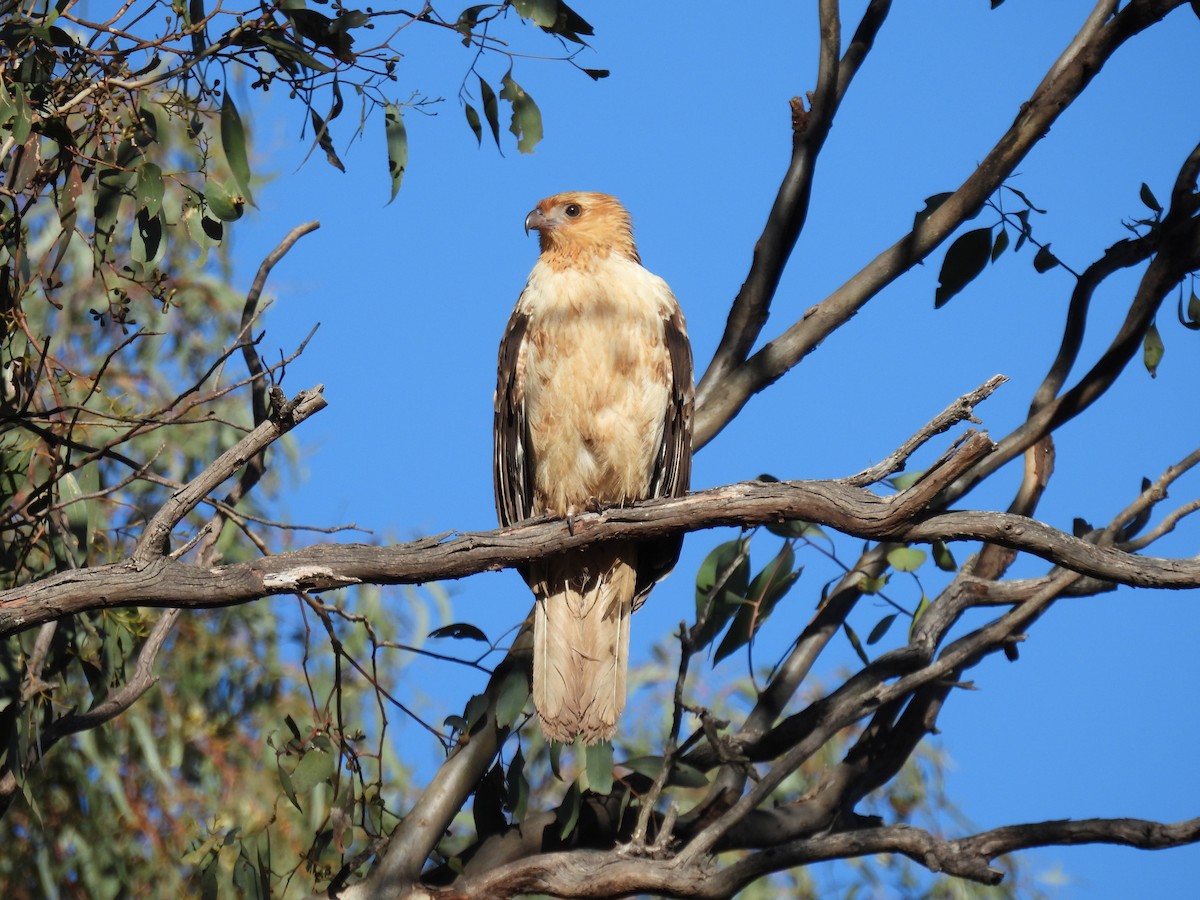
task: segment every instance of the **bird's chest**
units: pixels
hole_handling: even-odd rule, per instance
[[[534,511],[562,515],[580,512],[592,498],[613,504],[646,497],[662,435],[669,394],[670,362],[664,339],[663,317],[650,298],[582,291],[560,295],[559,303],[532,310],[521,361],[524,371],[525,409],[535,473]]]

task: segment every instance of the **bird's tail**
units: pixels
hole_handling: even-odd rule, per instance
[[[533,565],[529,579],[535,594],[533,696],[546,739],[570,743],[579,735],[587,745],[611,738],[625,703],[630,618],[636,581],[636,546],[609,543]]]

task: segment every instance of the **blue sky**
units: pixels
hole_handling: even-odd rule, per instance
[[[645,264],[670,282],[687,315],[699,370],[708,362],[787,163],[790,145],[788,99],[814,87],[817,47],[815,2],[727,7],[669,4],[578,3],[598,32],[580,64],[613,71],[598,84],[564,65],[522,58],[513,73],[542,108],[546,136],[533,155],[476,146],[455,96],[473,56],[447,33],[410,28],[396,90],[445,97],[431,115],[409,112],[410,165],[401,193],[390,207],[380,118],[369,120],[362,142],[338,145],[349,171],[341,175],[296,142],[300,121],[277,104],[252,116],[259,165],[276,179],[255,193],[260,208],[233,229],[239,282],[247,285],[261,256],[293,225],[316,217],[323,224],[275,269],[264,351],[291,350],[318,320],[321,330],[284,382],[290,393],[322,381],[331,406],[298,431],[307,475],[282,502],[293,520],[311,523],[355,522],[391,539],[492,527],[491,411],[496,345],[538,249],[520,225],[540,197],[570,188],[611,192],[632,211]],[[1198,814],[1200,782],[1195,776],[1196,594],[1122,592],[1060,603],[1034,627],[1017,663],[991,658],[970,673],[978,691],[955,694],[940,720],[951,795],[980,828],[1060,817],[1129,816],[1174,821]],[[777,296],[765,337],[771,338],[905,232],[927,196],[956,187],[990,148],[1087,15],[1090,2],[1011,0],[993,12],[986,0],[931,0],[896,6],[845,103],[821,157],[808,222]],[[1072,278],[1060,268],[1039,276],[1027,251],[1004,257],[942,310],[932,308],[941,253],[896,283],[780,382],[759,396],[696,459],[692,486],[700,489],[770,473],[783,479],[850,475],[879,459],[949,402],[1000,371],[1012,380],[977,412],[996,437],[1018,424],[1054,352]],[[1200,24],[1187,6],[1122,50],[1020,168],[1015,184],[1048,213],[1035,217],[1035,234],[1078,271],[1127,234],[1120,222],[1146,214],[1137,194],[1143,180],[1164,200],[1179,164],[1195,144],[1200,75],[1194,63]],[[1104,523],[1132,499],[1143,475],[1154,477],[1197,445],[1193,394],[1200,372],[1195,340],[1166,308],[1159,321],[1167,354],[1154,381],[1139,366],[1083,419],[1059,431],[1057,472],[1038,516],[1068,531],[1075,515]],[[1047,889],[1064,898],[1169,896],[1193,881],[1200,848],[1153,853],[1104,847],[1046,849],[1023,857]],[[708,550],[732,533],[690,535],[680,565],[634,620],[635,658],[691,613],[693,573]],[[529,593],[514,572],[450,585],[456,617],[498,634],[525,614]],[[1086,366],[1107,342],[1134,280],[1108,284],[1098,298],[1083,357]],[[827,575],[811,553],[806,574],[776,617],[801,628]],[[965,507],[1004,508],[1019,474],[1012,466],[964,500]],[[1157,544],[1159,555],[1195,554],[1195,529]],[[836,646],[818,673],[826,681],[855,660],[847,646]],[[866,604],[850,621],[864,635],[885,611]],[[844,32],[849,35],[865,3],[844,3]],[[496,84],[508,63],[495,57],[480,68]],[[896,599],[915,606],[914,586],[897,582]],[[554,45],[516,33],[524,45],[544,54]],[[1178,502],[1196,494],[1194,478],[1172,492]],[[720,673],[736,675],[746,663],[731,658]],[[755,557],[761,566],[775,547],[766,539]],[[844,539],[839,552],[851,560],[859,543]],[[463,679],[458,705],[474,687]]]

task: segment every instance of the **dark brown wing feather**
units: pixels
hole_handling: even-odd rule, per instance
[[[670,397],[664,424],[663,438],[652,474],[649,497],[681,497],[689,490],[692,458],[692,427],[694,398],[693,365],[690,345],[681,313],[677,308],[664,325],[664,336],[671,363]],[[678,558],[683,539],[681,535],[639,544],[637,581],[634,608],[639,607],[655,583],[671,571]]]
[[[533,473],[531,449],[528,444],[527,424],[525,419],[522,374],[519,370],[520,352],[528,324],[528,316],[514,310],[499,348],[498,377],[495,399],[494,442],[494,485],[497,513],[501,525],[508,526],[529,517],[532,506]]]

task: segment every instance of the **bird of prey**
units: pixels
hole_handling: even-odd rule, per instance
[[[667,283],[641,266],[629,214],[615,198],[601,193],[567,192],[544,199],[526,216],[525,229],[539,232],[541,252],[513,312],[500,346],[494,422],[494,471],[497,511],[502,526],[540,515],[565,517],[648,498],[682,496],[689,487],[692,448],[693,366],[684,317]],[[681,536],[637,542],[607,542],[531,563],[521,571],[535,595],[533,697],[547,740],[591,744],[612,738],[625,701],[630,615],[677,562]]]

